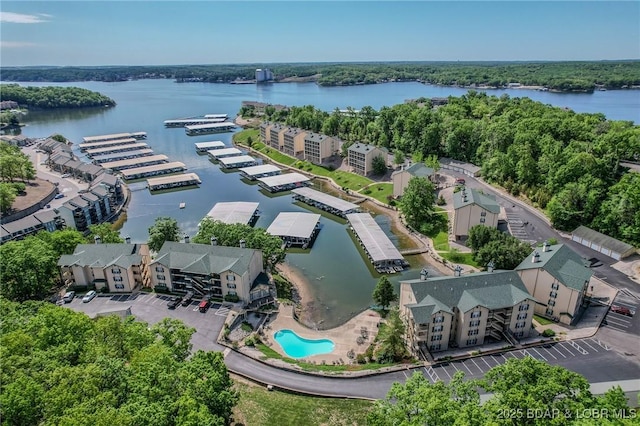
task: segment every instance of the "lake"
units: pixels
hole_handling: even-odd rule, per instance
[[[291,106],[313,105],[327,111],[339,108],[371,106],[375,109],[400,103],[409,98],[459,96],[467,93],[467,89],[424,85],[415,82],[343,87],[320,87],[313,83],[296,83],[257,85],[241,85],[198,83],[180,83],[160,79],[122,82],[28,83],[35,86],[75,86],[97,91],[116,100],[115,108],[77,111],[32,112],[26,118],[22,134],[31,137],[45,137],[58,132],[77,144],[86,136],[125,132],[146,131],[148,136],[147,142],[156,153],[167,155],[171,161],[180,161],[186,164],[189,172],[196,172],[203,182],[198,189],[181,190],[152,195],[144,187],[144,182],[132,184],[132,199],[127,212],[128,218],[121,232],[121,236],[130,235],[135,242],[145,242],[148,237],[148,229],[157,217],[168,216],[177,220],[183,232],[193,236],[197,231],[197,225],[215,203],[223,201],[259,201],[261,214],[256,226],[267,228],[280,211],[311,211],[302,205],[293,203],[290,193],[271,195],[259,190],[257,185],[244,182],[237,172],[223,172],[205,156],[196,154],[193,143],[220,139],[230,146],[232,133],[192,137],[186,136],[183,128],[164,128],[163,120],[207,114],[225,113],[234,118],[244,99]],[[321,220],[323,227],[311,251],[289,253],[286,260],[308,278],[318,311],[317,322],[321,328],[329,328],[342,323],[372,304],[371,294],[379,277],[361,255],[347,230],[346,222],[324,213]],[[506,93],[513,97],[529,97],[544,103],[570,108],[577,112],[600,112],[612,119],[640,121],[640,98],[637,91],[604,91],[591,94],[562,94],[519,89],[486,91],[491,95],[499,96]],[[403,273],[389,276],[396,286],[400,279],[417,278],[422,265],[415,265]],[[377,215],[376,220],[395,242],[399,240],[391,233],[388,218]],[[80,158],[84,158],[80,151],[75,152]],[[187,208],[178,208],[183,201]]]

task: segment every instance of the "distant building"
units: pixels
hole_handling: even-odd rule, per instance
[[[283,142],[284,142],[282,151],[286,154],[293,157],[303,156],[304,152],[306,131],[298,128],[289,128],[284,132],[283,137]]]
[[[386,164],[387,160],[387,149],[376,147],[377,146],[361,143],[355,143],[348,148],[348,163],[355,173],[365,176],[371,173],[373,169],[372,166],[374,157],[382,156]]]
[[[271,136],[270,130],[273,123],[272,123],[268,121],[263,121],[260,125],[260,140],[266,145],[270,146]]]
[[[621,260],[635,253],[636,251],[635,247],[622,241],[596,231],[585,226],[580,226],[572,232],[572,240],[612,258],[616,260]]]
[[[284,133],[289,129],[281,124],[276,123],[269,127],[269,146],[280,151],[284,151]]]
[[[98,242],[94,244],[79,244],[75,249],[73,254],[61,256],[58,262],[60,269],[62,280],[66,286],[75,287],[81,287],[100,290],[106,287],[109,292],[120,293],[127,293],[140,288],[150,286],[150,274],[148,266],[150,261],[149,250],[147,244],[102,244]]]
[[[524,283],[529,293],[538,301],[535,306],[535,313],[544,317],[556,320],[564,324],[573,324],[578,318],[578,314],[593,273],[589,266],[589,262],[582,258],[567,246],[562,244],[550,245],[545,243],[541,250],[536,249],[528,258],[524,260],[516,267],[516,271]]]
[[[481,168],[471,163],[467,163],[452,159],[443,157],[439,159],[439,163],[443,169],[452,170],[461,173],[465,174],[471,177],[475,177],[480,176]]]
[[[520,339],[530,335],[535,301],[516,272],[512,271],[496,271],[494,272],[482,272],[458,276],[428,278],[423,274],[420,279],[400,281],[400,310],[407,327],[406,341],[412,353],[417,356],[427,351],[432,352],[443,351],[453,347],[462,348],[480,345],[493,341]]]
[[[322,134],[310,132],[305,135],[304,142],[304,159],[314,164],[322,164],[325,160],[333,155],[338,153],[339,149],[339,141],[336,139]]]
[[[255,74],[255,79],[257,83],[267,82],[273,80],[273,75],[271,70],[267,68],[263,69],[256,69]]]
[[[53,210],[43,210],[20,219],[7,223],[2,224],[0,228],[0,235],[1,239],[0,243],[3,243],[14,240],[20,240],[30,235],[33,235],[43,230],[51,232],[64,228],[64,220]]]
[[[422,163],[417,163],[397,171],[392,174],[393,190],[393,197],[399,197],[403,195],[404,191],[408,184],[410,179],[414,177],[424,177],[430,180],[432,180],[435,173],[434,169],[428,167]]]
[[[453,222],[453,234],[456,239],[467,236],[470,228],[477,225],[481,225],[496,228],[498,223],[498,216],[500,212],[500,207],[493,196],[484,194],[477,190],[464,187],[458,192],[453,194],[454,213]]]

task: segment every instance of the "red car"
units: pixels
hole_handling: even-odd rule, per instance
[[[625,307],[617,305],[612,305],[610,309],[611,311],[612,312],[631,317],[634,313],[629,309]]]

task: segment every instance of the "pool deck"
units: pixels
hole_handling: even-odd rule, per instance
[[[347,365],[350,361],[347,354],[351,349],[356,354],[364,353],[376,336],[378,331],[378,325],[381,320],[379,314],[371,310],[366,310],[342,325],[328,330],[315,330],[307,328],[294,319],[293,314],[294,306],[281,304],[277,315],[273,316],[264,331],[263,339],[266,344],[283,356],[288,356],[274,338],[274,333],[280,330],[287,329],[294,331],[298,336],[308,339],[331,339],[335,346],[333,353],[315,355],[304,358],[305,361],[330,364],[341,361]],[[362,336],[361,329],[366,326],[368,336],[361,345],[357,343],[358,337]]]

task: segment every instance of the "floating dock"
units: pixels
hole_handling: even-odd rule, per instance
[[[281,174],[281,169],[274,165],[266,164],[268,165],[261,165],[241,168],[240,171],[242,176],[250,180],[255,180],[258,178],[279,175]]]
[[[201,153],[205,153],[210,150],[222,149],[226,147],[225,143],[221,141],[211,141],[207,142],[203,142],[195,143],[195,147],[197,152]]]
[[[359,211],[359,206],[355,204],[316,190],[305,187],[303,188],[297,188],[292,190],[293,196],[294,199],[328,212],[344,218],[348,214]]]
[[[165,120],[163,124],[167,127],[181,127],[197,125],[201,125],[218,123],[225,122],[227,118],[204,118],[193,118],[179,119]]]
[[[219,160],[220,158],[240,156],[240,155],[244,155],[244,152],[236,148],[225,148],[221,149],[217,149],[206,151],[212,160]]]
[[[81,151],[85,151],[89,149],[93,149],[107,147],[111,146],[126,145],[137,142],[137,139],[131,138],[123,138],[121,139],[117,139],[105,141],[98,142],[82,143],[78,145]]]
[[[197,185],[201,183],[201,181],[197,174],[193,173],[188,173],[179,175],[163,177],[153,178],[147,180],[147,185],[150,191],[168,189],[186,186]]]
[[[266,233],[280,237],[287,246],[300,246],[303,248],[307,248],[311,246],[320,230],[320,215],[312,213],[290,212],[281,212],[268,228]]]
[[[258,210],[259,202],[220,202],[215,204],[213,208],[206,214],[208,218],[228,224],[237,224],[235,223],[254,225],[260,215]]]
[[[98,164],[104,163],[106,162],[122,160],[141,157],[153,155],[153,150],[147,148],[138,150],[115,153],[104,155],[94,156],[92,159],[93,163]]]
[[[270,176],[256,179],[259,181],[259,185],[270,192],[278,192],[285,191],[304,186],[308,184],[309,178],[299,173],[290,173],[273,176]]]
[[[83,143],[89,143],[107,141],[114,140],[118,139],[131,138],[138,140],[147,138],[146,132],[136,132],[132,133],[122,133],[101,135],[85,137],[83,139]]]
[[[228,114],[224,114],[220,113],[221,114],[206,114],[205,113],[204,118],[216,118],[220,119],[220,118],[224,119],[228,119]]]
[[[369,213],[353,213],[346,216],[350,223],[352,229],[371,262],[379,273],[393,273],[402,271],[408,264],[393,243]]]
[[[93,149],[88,150],[84,153],[90,157],[106,154],[113,153],[132,151],[136,150],[149,148],[148,144],[141,142],[133,143],[127,145],[122,145],[110,147]]]
[[[179,172],[186,170],[186,165],[181,162],[170,162],[166,163],[147,166],[139,167],[121,170],[121,173],[124,179],[129,180],[160,175],[161,175]]]
[[[196,125],[188,126],[190,125],[185,126],[185,131],[187,135],[192,136],[204,134],[218,133],[227,132],[234,130],[236,126],[234,123],[228,122],[221,123],[217,123]]]
[[[137,167],[147,166],[159,164],[168,162],[168,156],[161,154],[159,155],[154,155],[145,157],[141,157],[104,163],[100,164],[103,168],[117,171],[129,169]]]
[[[257,160],[251,156],[245,155],[241,155],[239,156],[228,157],[220,158],[219,161],[221,166],[226,169],[233,169],[243,167],[254,166],[258,164]]]

